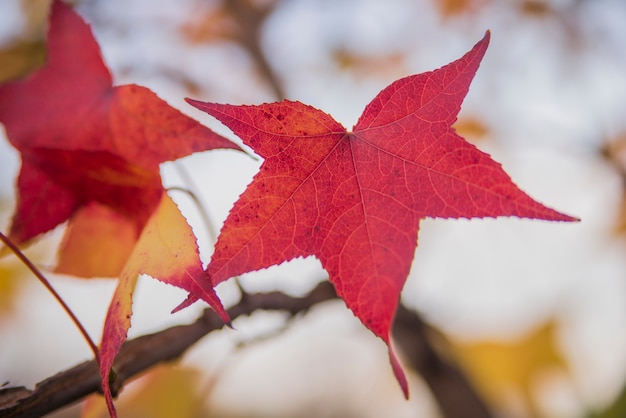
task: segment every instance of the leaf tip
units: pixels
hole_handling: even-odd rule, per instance
[[[191,293],[190,292],[185,300],[184,300],[178,305],[174,308],[172,310],[170,313],[173,314],[178,312],[190,306],[194,303],[199,300],[199,297]]]
[[[228,314],[221,304],[222,303],[209,303],[209,304],[213,310],[220,318],[224,323],[224,324],[230,328],[232,328],[230,316]],[[202,298],[190,292],[186,299],[184,300],[177,306],[171,311],[171,314],[177,313],[183,309],[188,307]],[[207,303],[209,302],[205,300]]]
[[[388,347],[389,356],[393,372],[401,388],[405,398],[407,401],[409,398],[409,392],[408,381],[405,373],[403,368],[394,351],[390,343],[389,342]]]
[[[544,207],[547,211],[544,210],[543,216],[539,216],[534,219],[539,219],[558,222],[581,222],[580,218],[566,214],[550,208]]]
[[[198,100],[186,97],[183,99],[189,104],[195,107],[197,103],[198,104],[200,104],[204,103]]]
[[[185,102],[199,110],[207,112],[207,106],[211,103],[185,97],[187,98],[184,98]]]
[[[489,45],[491,37],[491,30],[487,29],[482,39],[476,43],[476,44],[473,48],[473,50],[480,51],[481,57],[485,54],[484,53]]]
[[[577,217],[571,216],[566,214],[562,214],[563,218],[561,219],[559,219],[559,221],[566,222],[570,222],[577,223],[582,221],[582,219]]]

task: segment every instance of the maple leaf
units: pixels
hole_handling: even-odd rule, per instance
[[[68,220],[70,224],[61,249],[57,271],[84,277],[119,275],[143,227],[164,194],[158,164],[185,156],[194,152],[220,148],[238,149],[237,145],[218,135],[169,106],[148,89],[136,85],[112,86],[112,79],[89,27],[71,8],[57,0],[53,3],[48,36],[48,64],[25,80],[0,86],[0,120],[4,125],[11,144],[21,152],[22,164],[18,180],[18,202],[8,237],[17,244],[22,244]],[[118,248],[109,253],[105,248]]]
[[[220,233],[213,256],[206,270],[214,285],[240,274],[268,267],[296,257],[316,256],[326,270],[339,295],[363,324],[388,345],[393,370],[406,396],[408,392],[406,378],[391,345],[390,331],[401,290],[407,277],[417,244],[419,221],[425,218],[459,218],[508,216],[567,221],[575,219],[545,207],[517,188],[498,163],[456,134],[452,127],[464,97],[488,45],[490,36],[489,32],[463,57],[437,70],[400,79],[381,91],[367,107],[351,133],[319,109],[297,102],[286,101],[255,106],[237,106],[188,100],[190,104],[220,120],[265,160],[258,173],[231,210]]]
[[[112,78],[89,27],[74,11],[59,0],[55,0],[52,5],[48,38],[47,65],[25,80],[0,86],[0,120],[5,126],[10,143],[21,153],[22,165],[18,180],[18,202],[8,236],[14,243],[23,244],[69,220],[56,271],[81,276],[119,276],[119,283],[108,311],[103,332],[100,361],[104,392],[111,415],[116,416],[109,387],[109,374],[114,358],[126,337],[132,311],[132,295],[139,274],[148,274],[164,282],[184,289],[205,301],[227,322],[228,316],[202,268],[195,238],[188,224],[166,194],[161,181],[159,165],[195,152],[219,148],[241,149],[238,146],[172,108],[146,88],[135,85],[113,87]]]
[[[105,320],[100,353],[100,369],[104,394],[110,412],[115,416],[109,378],[115,357],[126,339],[132,310],[132,297],[139,275],[146,274],[165,282],[189,291],[190,295],[199,296],[209,304],[220,316],[223,321],[229,323],[229,318],[202,267],[195,238],[191,228],[174,203],[167,194],[164,194],[157,208],[145,226],[135,247],[119,278],[119,283],[114,294]]]

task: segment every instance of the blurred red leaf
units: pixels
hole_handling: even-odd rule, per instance
[[[400,79],[383,90],[367,107],[351,133],[322,111],[298,102],[285,101],[257,106],[235,106],[188,100],[191,104],[217,118],[265,159],[259,172],[231,210],[221,232],[207,271],[214,285],[243,273],[268,267],[296,257],[316,256],[321,261],[338,293],[363,324],[387,343],[394,371],[407,397],[408,389],[404,373],[391,347],[390,330],[401,290],[407,277],[417,244],[418,223],[424,218],[463,218],[508,216],[567,221],[576,220],[539,204],[519,189],[495,161],[462,138],[451,128],[489,42],[489,32],[465,56],[437,70]]]
[[[22,165],[18,180],[18,201],[9,234],[14,243],[23,244],[69,219],[69,224],[60,253],[57,271],[80,276],[121,276],[119,285],[108,312],[103,333],[101,371],[105,377],[103,387],[112,415],[115,415],[106,377],[130,325],[132,294],[138,275],[144,273],[181,288],[204,300],[227,322],[228,317],[203,270],[194,236],[185,220],[166,194],[161,182],[159,164],[201,151],[219,148],[240,149],[237,145],[218,135],[169,106],[148,89],[135,85],[112,87],[112,79],[89,27],[70,7],[57,0],[52,5],[48,38],[48,56],[46,65],[25,80],[0,86],[0,120],[5,126],[10,142],[21,153]]]
[[[71,226],[59,255],[64,260],[58,269],[64,273],[85,276],[115,276],[119,274],[138,235],[164,194],[158,164],[185,156],[194,152],[220,148],[239,149],[236,145],[172,108],[146,88],[136,85],[112,86],[111,76],[101,57],[100,51],[88,25],[67,6],[60,1],[54,1],[48,36],[48,60],[45,66],[25,80],[0,86],[0,120],[5,126],[10,143],[21,152],[22,165],[18,180],[18,202],[9,234],[14,243],[22,244],[68,220]],[[73,242],[93,234],[114,239],[108,245],[128,248],[106,258],[85,255],[89,248]],[[94,205],[102,205],[124,220],[119,224],[131,224],[134,228],[118,237],[106,231],[111,225],[103,223],[103,211],[93,210]],[[72,225],[72,221],[78,213],[82,221]],[[79,261],[81,267],[74,269],[74,261]],[[98,262],[85,265],[88,258]],[[105,230],[93,231],[101,224]]]

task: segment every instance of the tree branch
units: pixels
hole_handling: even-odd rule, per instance
[[[428,386],[436,400],[444,417],[454,418],[458,417],[471,418],[490,418],[492,414],[461,372],[443,359],[434,348],[428,338],[428,325],[422,321],[418,314],[400,305],[396,314],[393,330],[394,339],[403,352],[411,367],[418,372]]]
[[[80,364],[68,370],[59,373],[37,384],[34,390],[29,390],[23,387],[7,387],[0,389],[0,417],[37,417],[69,405],[82,399],[87,395],[101,391],[101,381],[97,362],[92,360]],[[211,309],[206,309],[200,317],[192,324],[175,326],[156,333],[139,337],[125,342],[116,359],[113,367],[116,373],[116,378],[112,385],[113,394],[118,392],[129,379],[159,363],[170,361],[180,357],[186,350],[210,332],[220,329],[225,325]],[[302,298],[296,298],[277,292],[258,294],[249,294],[242,302],[227,311],[232,319],[245,315],[249,315],[258,309],[267,309],[288,311],[292,316],[305,311],[317,303],[336,297],[333,288],[327,282],[316,287],[310,294]]]
[[[438,402],[445,417],[456,417],[489,418],[489,412],[460,373],[442,360],[430,344],[425,333],[426,327],[416,314],[400,306],[394,329],[394,334],[401,349],[406,355],[411,364],[424,378]],[[0,390],[0,417],[38,417],[70,405],[91,394],[101,392],[101,382],[97,363],[93,360],[84,362],[68,370],[59,373],[37,384],[33,391],[22,387],[7,387]],[[179,358],[189,348],[206,335],[222,328],[224,324],[212,310],[208,309],[192,324],[175,326],[156,333],[129,340],[123,345],[114,364],[116,378],[112,385],[113,392],[119,392],[128,380],[158,364]],[[323,282],[304,297],[292,297],[279,292],[249,294],[238,304],[227,310],[232,319],[251,314],[258,310],[284,310],[293,316],[305,312],[318,303],[338,298],[330,282]]]

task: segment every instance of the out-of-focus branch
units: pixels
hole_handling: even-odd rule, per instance
[[[415,369],[423,376],[446,417],[486,418],[491,416],[462,375],[443,360],[432,347],[426,335],[426,327],[415,313],[400,306],[394,328],[394,335],[400,348]],[[93,393],[101,392],[101,382],[97,362],[87,361],[68,370],[57,374],[37,384],[33,391],[22,387],[7,387],[0,390],[0,417],[37,417],[70,405]],[[207,309],[193,324],[172,327],[156,333],[129,340],[124,344],[114,364],[116,379],[112,385],[113,392],[119,392],[128,380],[158,364],[179,358],[189,348],[206,335],[222,328],[224,324],[212,310]],[[261,310],[275,310],[284,311],[294,316],[305,312],[318,303],[338,298],[330,282],[322,282],[305,297],[292,297],[279,292],[248,294],[239,303],[228,310],[230,317],[234,319]]]
[[[458,417],[471,418],[491,418],[492,414],[461,372],[443,359],[439,353],[435,350],[428,337],[428,327],[421,319],[418,314],[400,305],[397,312],[393,330],[394,339],[403,352],[411,367],[418,372],[428,386],[436,400],[444,417],[454,418]]]
[[[101,392],[101,381],[97,363],[93,361],[87,361],[38,383],[32,391],[23,387],[8,387],[0,388],[0,417],[38,417],[74,403],[93,393]],[[117,357],[113,367],[116,373],[116,378],[112,385],[112,392],[117,393],[129,379],[157,364],[177,359],[189,348],[208,333],[222,328],[224,324],[212,310],[208,309],[192,324],[175,326],[156,333],[129,340],[124,344]],[[259,309],[266,309],[286,311],[293,315],[304,312],[317,303],[336,297],[332,286],[324,282],[303,298],[292,297],[278,292],[258,294],[249,294],[237,305],[227,311],[232,319],[250,314]]]
[[[261,74],[269,84],[273,93],[279,101],[285,98],[285,92],[275,72],[272,68],[266,55],[262,48],[260,40],[262,28],[265,21],[274,8],[275,2],[270,1],[263,4],[248,0],[225,0],[225,4],[233,17],[237,21],[238,29],[236,36],[240,45],[244,47],[254,61]]]

